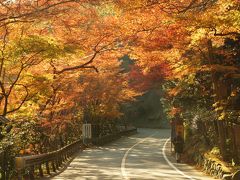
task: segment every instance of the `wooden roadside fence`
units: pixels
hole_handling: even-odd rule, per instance
[[[83,143],[82,139],[80,139],[71,144],[64,147],[58,150],[51,152],[43,154],[36,155],[32,155],[20,157],[16,157],[15,160],[17,175],[18,180],[27,179],[33,180],[37,176],[41,178],[45,176],[46,175],[51,175],[52,173],[56,173],[56,172],[62,165],[67,163],[72,158],[75,153],[83,149]],[[137,132],[137,128],[131,128],[114,134],[110,134],[102,137],[92,139],[90,142],[93,144],[98,145],[102,145],[117,139],[124,135],[129,135]]]

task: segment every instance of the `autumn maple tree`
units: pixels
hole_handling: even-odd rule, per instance
[[[120,20],[113,10],[114,6],[99,6],[97,1],[93,3],[74,1],[40,1],[36,2],[22,1],[17,2],[3,2],[1,25],[1,29],[4,35],[2,40],[1,89],[2,94],[1,103],[2,115],[17,120],[12,122],[14,127],[13,133],[19,131],[23,125],[32,122],[36,133],[38,133],[38,139],[25,141],[20,147],[27,150],[30,145],[36,153],[53,150],[57,148],[59,143],[62,146],[81,136],[81,126],[84,113],[91,111],[91,115],[103,121],[119,118],[121,114],[119,107],[120,104],[133,99],[138,93],[129,87],[126,74],[122,73],[119,60],[127,51],[124,49],[126,41],[118,29]],[[70,13],[65,13],[67,9],[71,9]],[[18,120],[23,118],[26,119],[26,122]],[[23,139],[23,135],[15,138]],[[6,134],[6,138],[12,134]],[[72,127],[74,131],[70,130]]]
[[[239,40],[239,2],[234,0],[224,1],[211,1],[207,0],[201,1],[189,0],[181,1],[120,1],[119,6],[124,9],[126,21],[131,29],[127,32],[131,34],[131,52],[129,52],[131,58],[136,60],[136,64],[141,67],[144,73],[150,72],[150,68],[157,67],[164,63],[172,72],[165,74],[165,82],[162,87],[166,94],[163,100],[171,119],[171,117],[180,112],[188,125],[193,124],[194,117],[202,117],[197,119],[202,125],[200,126],[202,131],[210,131],[204,137],[208,145],[218,143],[223,159],[227,159],[227,154],[231,153],[234,161],[238,162],[238,159],[235,136],[232,127],[239,122],[238,118],[239,114],[237,102],[239,102],[239,57],[238,59],[239,49],[237,47]],[[167,68],[164,68],[158,71],[164,72]],[[225,149],[233,149],[229,152]],[[226,132],[226,128],[230,129]]]
[[[13,137],[18,142],[25,138],[24,143],[16,145],[15,154],[22,153],[30,147],[37,153],[50,151],[71,142],[80,136],[83,121],[106,124],[110,123],[124,114],[120,107],[153,87],[161,87],[164,96],[161,100],[170,119],[176,114],[181,114],[186,124],[190,127],[196,117],[200,117],[201,128],[209,134],[204,135],[206,141],[210,146],[219,143],[222,156],[227,159],[226,147],[233,147],[232,158],[238,162],[235,138],[229,133],[225,133],[224,129],[239,123],[237,106],[239,99],[239,17],[240,17],[238,0],[132,0],[101,1],[95,0],[38,0],[34,1],[24,0],[7,1],[1,0],[0,6],[0,114],[9,118],[16,132],[25,132],[18,136],[12,131],[8,133],[2,130],[6,142]],[[128,72],[124,70],[120,59],[125,56],[130,57],[133,62]],[[27,137],[27,131],[35,134],[36,138]],[[229,117],[234,114],[234,121]]]

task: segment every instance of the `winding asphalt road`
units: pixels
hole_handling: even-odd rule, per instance
[[[103,180],[107,179],[114,180],[122,179],[126,180],[130,179],[134,179],[138,180],[142,179],[151,180],[149,179],[158,180],[183,180],[187,179],[194,180],[213,180],[213,178],[209,177],[189,166],[185,164],[176,164],[174,158],[170,156],[170,144],[168,140],[171,131],[164,129],[138,129],[138,134],[128,137],[124,137],[114,142],[102,147],[92,148],[79,153],[76,157],[70,164],[66,170],[52,179],[57,180],[77,180],[86,179],[93,180],[98,179]]]

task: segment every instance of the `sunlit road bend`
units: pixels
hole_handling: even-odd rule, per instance
[[[170,135],[170,131],[165,129],[138,129],[138,133],[129,137],[124,137],[114,142],[102,147],[92,148],[79,153],[75,159],[71,163],[66,170],[53,178],[54,180],[91,179],[113,179],[111,180],[120,179],[135,179],[137,180],[142,179],[173,180],[183,180],[187,179],[198,180],[212,180],[213,178],[209,177],[189,166],[185,164],[176,164],[174,158],[170,156],[170,145],[167,141]]]

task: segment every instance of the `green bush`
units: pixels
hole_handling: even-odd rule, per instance
[[[210,152],[211,152],[211,154],[219,156],[220,154],[220,148],[215,146],[215,147],[212,148]]]

